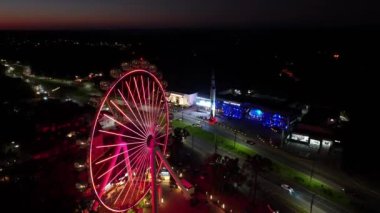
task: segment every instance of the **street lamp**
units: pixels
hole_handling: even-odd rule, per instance
[[[310,174],[309,183],[310,185],[311,183],[314,171],[315,164],[316,162],[316,158],[312,156],[312,152],[310,144],[310,141],[309,143],[309,149],[310,155],[312,158],[312,166]]]
[[[313,193],[311,200],[310,207],[310,213],[312,213],[312,209],[315,196],[317,195]]]

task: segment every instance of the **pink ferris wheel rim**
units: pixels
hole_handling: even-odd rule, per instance
[[[102,206],[111,211],[118,212],[122,212],[134,207],[144,198],[149,191],[150,182],[145,186],[145,183],[150,181],[145,178],[144,169],[147,170],[149,166],[142,166],[145,162],[147,156],[154,154],[154,150],[149,150],[148,142],[161,145],[163,149],[163,153],[166,153],[169,131],[169,118],[168,105],[165,96],[165,91],[161,82],[155,75],[148,71],[140,69],[135,69],[126,73],[113,83],[103,98],[99,107],[92,127],[91,140],[89,152],[89,162],[91,185],[98,201]],[[117,123],[113,126],[121,126],[129,130],[129,136],[124,134],[101,129],[99,124],[100,116],[108,99],[108,106],[113,106],[115,111],[125,116],[135,128],[129,127],[121,122],[113,115],[108,115],[104,114],[103,116]],[[105,183],[113,185],[113,181],[118,178],[121,173],[126,167],[129,172],[124,172],[127,180],[121,190],[114,189],[118,195],[113,205],[110,205],[109,201],[105,201],[104,195],[108,193],[104,186]],[[119,137],[125,137],[137,140],[139,145],[129,148],[134,144],[126,140],[122,142],[118,141],[111,144],[105,144],[103,139],[99,147],[99,140],[95,140],[95,134],[104,134]],[[116,88],[125,104],[136,119],[137,123],[132,122],[131,115],[124,114],[118,104],[110,98],[112,92],[116,93]],[[94,160],[93,158],[97,157],[95,153],[99,153],[98,148],[107,148],[117,150],[117,154],[105,158],[98,161],[98,159]],[[128,161],[130,165],[123,168],[109,181],[110,175],[116,170],[116,162],[124,152],[123,159],[117,165],[121,165]],[[141,109],[144,101],[148,108],[146,99],[151,102],[151,107],[156,110],[158,114],[149,111],[145,114],[138,109],[138,104],[139,100]],[[110,168],[100,175],[96,176],[94,167],[99,167],[98,162],[102,167],[108,163]],[[126,99],[118,88],[125,83],[131,98],[126,100]],[[123,204],[131,189],[133,187],[131,196],[132,201],[124,206]],[[118,200],[125,191],[127,192],[121,205],[115,204]],[[144,186],[139,195],[133,194],[133,192],[138,193],[142,183],[134,183],[139,181],[144,183]],[[132,100],[136,108],[130,107],[127,100]],[[148,88],[145,88],[144,77],[148,80]],[[139,155],[144,156],[145,160],[137,159]],[[150,88],[149,79],[152,80],[152,88]],[[156,103],[154,100],[155,89],[156,87]],[[106,154],[108,151],[104,151],[99,158]],[[158,162],[158,172],[162,164]],[[134,176],[142,176],[143,181],[136,177]],[[131,85],[134,85],[134,93],[132,92]],[[157,125],[159,118],[162,126]],[[137,175],[133,172],[133,169],[137,170]],[[139,78],[142,85],[138,86]],[[124,153],[131,153],[130,157]],[[157,142],[159,137],[162,142]],[[102,171],[101,167],[97,172]],[[157,136],[160,132],[162,136]],[[133,152],[132,149],[139,150]],[[129,188],[126,190],[128,184],[129,182]],[[155,139],[146,139],[152,137]],[[155,103],[159,105],[152,105]],[[144,139],[149,142],[143,141]]]

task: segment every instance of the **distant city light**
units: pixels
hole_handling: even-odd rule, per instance
[[[334,55],[333,53],[333,58],[336,60],[340,58],[340,54],[339,53],[335,53]]]

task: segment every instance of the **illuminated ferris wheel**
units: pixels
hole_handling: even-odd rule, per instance
[[[120,212],[126,211],[136,205],[151,191],[152,195],[152,210],[156,213],[156,177],[163,163],[173,176],[173,172],[163,156],[165,155],[168,141],[169,127],[168,105],[165,96],[165,92],[160,79],[153,73],[145,70],[138,69],[125,72],[109,89],[99,107],[92,131],[89,155],[90,175],[93,189],[100,205],[111,211]]]

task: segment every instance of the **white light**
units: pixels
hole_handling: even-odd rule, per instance
[[[227,101],[223,101],[223,103],[237,106],[240,106],[240,104],[238,103]]]
[[[17,144],[13,147],[18,148],[19,148],[19,145]]]
[[[212,200],[213,196],[211,194],[210,196],[210,200]]]
[[[161,199],[161,203],[164,203],[164,199],[162,197]]]
[[[108,191],[111,187],[112,186],[111,183],[108,183],[104,188],[105,191]]]
[[[196,102],[196,105],[210,108],[211,106],[211,101],[209,100],[200,100]]]
[[[47,101],[45,100],[48,100],[48,97],[44,96],[43,99],[43,100]]]
[[[224,210],[225,208],[225,204],[223,202],[222,207]]]

